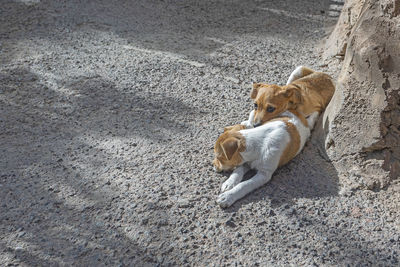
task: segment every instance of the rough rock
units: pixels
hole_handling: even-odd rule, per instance
[[[400,20],[399,11],[400,1],[391,1],[387,0],[371,1],[354,0],[346,2],[346,6],[351,10],[346,12],[352,14],[354,9],[356,14],[361,7],[361,13],[356,23],[350,21],[353,16],[346,14],[342,14],[341,19],[327,42],[332,44],[332,40],[338,40],[335,46],[326,52],[331,54],[342,49],[347,46],[344,61],[338,78],[336,92],[324,116],[323,125],[327,134],[325,138],[325,148],[328,156],[332,161],[341,179],[342,183],[351,187],[365,187],[371,189],[383,188],[399,177],[400,173],[400,98],[399,94],[400,86]],[[347,33],[352,26],[350,36],[346,38]],[[348,23],[343,22],[346,16]]]
[[[347,45],[347,41],[353,27],[357,21],[359,17],[361,10],[365,0],[361,0],[357,1],[346,1],[343,7],[338,20],[334,29],[332,33],[326,41],[325,44],[325,48],[323,52],[323,58],[339,57],[343,57],[345,53]]]

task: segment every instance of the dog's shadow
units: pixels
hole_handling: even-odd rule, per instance
[[[268,205],[270,202],[271,208],[290,205],[291,206],[299,199],[313,199],[324,198],[338,195],[339,187],[339,180],[337,172],[332,164],[323,153],[316,143],[308,141],[302,152],[286,165],[279,168],[273,173],[272,178],[268,183],[252,192],[243,198],[234,203],[231,207],[224,210],[229,213],[237,211],[242,205],[248,205],[249,203],[264,202]],[[256,170],[251,170],[245,175],[243,180],[251,179],[256,174]],[[315,127],[321,127],[320,123]],[[229,172],[225,176],[229,177]]]

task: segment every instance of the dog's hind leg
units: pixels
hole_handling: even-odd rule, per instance
[[[221,207],[225,208],[231,206],[233,203],[242,198],[249,193],[260,187],[270,181],[272,174],[272,172],[265,173],[258,170],[257,174],[250,179],[246,181],[240,183],[234,187],[230,190],[223,193],[218,196],[217,202]]]
[[[291,83],[296,80],[311,74],[315,72],[313,70],[303,66],[298,66],[291,74],[286,84],[287,85]]]
[[[250,168],[246,165],[241,165],[235,169],[227,180],[222,184],[221,188],[221,192],[224,192],[231,189],[236,186],[236,185],[242,181],[244,174],[248,172]]]

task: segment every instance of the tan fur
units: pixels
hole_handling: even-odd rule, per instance
[[[235,125],[226,128],[231,128],[231,130],[227,130],[218,138],[214,148],[215,159],[214,159],[213,163],[217,171],[230,170],[242,163],[242,158],[239,152],[245,151],[246,147],[245,140],[243,136],[239,131],[243,127],[240,125]]]
[[[330,76],[321,72],[314,72],[310,69],[304,67],[303,72],[311,74],[296,80],[288,85],[282,86],[257,83],[253,85],[253,88],[250,96],[258,106],[258,107],[255,111],[253,124],[264,123],[287,110],[293,110],[306,116],[311,114],[316,111],[321,112],[325,109],[333,95],[335,88]],[[274,112],[267,112],[266,110],[269,105],[275,107]]]
[[[303,66],[302,69],[302,77],[309,75],[315,72],[315,71],[309,68]]]
[[[238,125],[228,126],[224,128],[224,132],[231,131],[231,130],[236,131],[242,130],[247,128],[246,127],[246,126],[238,124],[236,124]]]
[[[290,141],[289,143],[283,152],[279,162],[279,167],[286,164],[287,163],[296,156],[297,153],[300,147],[300,136],[296,127],[296,126],[289,122],[289,118],[283,118],[282,121],[284,121],[287,127],[290,137]]]
[[[294,81],[287,86],[293,85],[297,86],[301,89],[301,93],[303,98],[303,103],[297,106],[298,110],[307,116],[316,111],[321,112],[324,110],[329,103],[334,93],[335,89],[332,79],[329,75],[321,72],[314,72],[314,73]]]

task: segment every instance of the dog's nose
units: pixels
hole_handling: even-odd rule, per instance
[[[254,124],[254,127],[257,127],[261,125],[261,123],[258,123]]]

